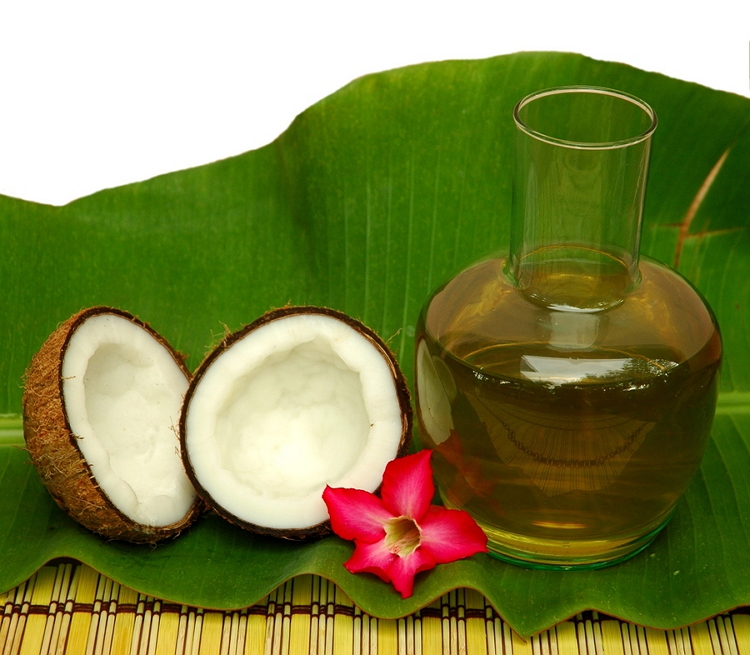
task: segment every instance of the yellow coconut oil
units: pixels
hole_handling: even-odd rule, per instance
[[[641,282],[619,305],[594,313],[555,309],[532,302],[505,277],[503,259],[493,259],[473,267],[438,291],[424,310],[418,325],[416,366],[420,431],[427,447],[434,448],[433,464],[439,490],[446,506],[469,511],[488,535],[490,549],[497,555],[533,565],[593,566],[614,562],[646,546],[668,519],[697,471],[708,438],[716,401],[721,342],[715,320],[703,301],[683,278],[658,263],[641,260]],[[622,284],[614,275],[609,283]]]

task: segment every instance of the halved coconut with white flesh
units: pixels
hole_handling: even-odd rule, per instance
[[[180,532],[200,513],[202,505],[185,473],[179,451],[177,428],[182,402],[191,377],[181,357],[153,329],[126,312],[106,307],[95,307],[81,311],[62,324],[35,355],[27,371],[24,398],[24,436],[32,460],[57,504],[85,527],[108,538],[151,543]]]
[[[326,485],[375,491],[380,486],[386,463],[406,452],[411,432],[411,409],[407,386],[396,361],[383,341],[370,328],[338,311],[313,307],[287,307],[272,311],[227,338],[202,362],[190,385],[181,416],[180,433],[185,467],[196,489],[210,507],[230,521],[255,532],[293,539],[321,536],[330,530],[328,513],[322,495]]]

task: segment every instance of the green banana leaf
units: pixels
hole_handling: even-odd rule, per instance
[[[574,54],[522,53],[485,60],[430,63],[361,78],[305,111],[275,143],[237,157],[99,193],[57,208],[0,196],[0,513],[0,589],[12,588],[53,557],[74,557],[128,586],[163,599],[212,608],[236,608],[251,604],[298,573],[315,573],[335,581],[366,612],[388,618],[409,614],[451,589],[463,586],[480,590],[519,634],[530,635],[587,608],[653,627],[675,628],[750,602],[750,136],[750,100],[613,63],[605,63]],[[193,369],[226,329],[235,330],[276,305],[308,303],[336,308],[361,319],[387,339],[411,381],[414,326],[422,303],[436,285],[478,258],[506,248],[508,233],[514,102],[535,89],[566,84],[613,86],[643,98],[656,109],[661,123],[655,134],[642,251],[677,268],[707,296],[721,324],[726,350],[717,418],[702,468],[670,524],[646,551],[619,566],[588,572],[530,571],[481,555],[419,574],[414,595],[406,601],[373,576],[348,574],[341,566],[353,547],[335,536],[304,545],[251,535],[209,515],[187,533],[156,548],[104,541],[79,527],[54,506],[22,448],[20,412],[24,370],[31,357],[58,323],[83,307],[104,303],[127,310],[147,321],[188,357]]]

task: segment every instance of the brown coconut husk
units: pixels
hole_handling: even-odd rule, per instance
[[[112,307],[98,306],[80,311],[61,324],[51,335],[32,359],[27,371],[23,402],[24,437],[31,460],[56,503],[70,516],[88,529],[107,538],[140,543],[153,543],[178,534],[194,521],[204,508],[198,498],[185,517],[175,524],[157,527],[140,524],[121,513],[97,482],[77,443],[77,438],[70,427],[62,391],[62,362],[70,340],[75,331],[88,319],[101,314],[114,314],[129,320],[145,330],[167,349],[189,381],[191,376],[182,357],[152,328],[129,313]]]
[[[381,354],[390,368],[400,407],[402,419],[402,432],[398,449],[394,454],[394,458],[401,457],[407,454],[410,445],[412,432],[412,410],[408,385],[395,357],[386,344],[377,333],[356,319],[336,310],[313,306],[286,306],[268,312],[248,325],[227,336],[208,354],[195,373],[188,389],[183,405],[180,422],[180,440],[184,466],[192,485],[208,507],[228,521],[246,530],[259,534],[297,541],[311,540],[323,537],[333,532],[329,520],[308,527],[295,529],[276,529],[254,524],[236,516],[222,507],[203,486],[195,475],[186,445],[187,433],[186,423],[191,399],[205,374],[215,360],[235,343],[262,326],[293,315],[306,314],[319,314],[335,318],[342,321],[362,334]]]

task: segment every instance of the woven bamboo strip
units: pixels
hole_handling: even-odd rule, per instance
[[[334,633],[333,646],[333,655],[352,655],[354,648],[353,640],[354,630],[354,604],[344,592],[335,587],[335,595],[334,618],[333,629]]]
[[[7,634],[3,651],[3,655],[12,655],[13,651],[14,645],[18,643],[19,637],[19,623],[21,623],[21,616],[23,601],[27,588],[34,583],[32,579],[26,583],[19,586],[16,591],[11,608],[10,619],[7,630]]]
[[[222,644],[222,652],[226,655],[239,655],[240,649],[241,647],[239,642],[240,638],[239,625],[242,614],[241,612],[234,612],[225,618],[225,635],[229,641],[228,648],[224,651],[224,644]],[[244,647],[244,643],[243,641],[242,647]]]
[[[673,655],[685,655],[684,648],[680,636],[680,632],[677,630],[670,630],[666,631],[667,639],[669,646],[670,653]]]
[[[0,596],[0,655],[305,655],[450,655],[750,655],[750,616],[742,609],[685,628],[667,631],[641,627],[588,611],[524,641],[515,634],[480,593],[472,590],[456,589],[410,616],[394,620],[376,619],[361,611],[337,585],[316,576],[301,576],[287,582],[252,607],[232,612],[211,611],[170,604],[132,591],[84,565],[67,563],[42,567],[34,577]]]
[[[95,598],[91,612],[91,621],[89,627],[88,639],[86,645],[86,655],[100,655],[103,648],[104,633],[106,629],[106,600],[105,595],[111,592],[111,582],[103,576],[98,576],[96,587]],[[104,615],[101,614],[104,607]],[[95,653],[98,649],[99,653]]]
[[[325,585],[321,584],[320,607],[320,619],[318,635],[318,651],[319,655],[333,655],[333,639],[335,595],[335,585],[330,581],[326,581]]]
[[[38,652],[46,655],[56,650],[62,618],[64,597],[68,587],[72,570],[72,564],[61,564],[56,567],[50,566],[44,568],[54,573],[53,584],[47,609],[43,637]],[[27,636],[32,637],[30,629]]]
[[[335,596],[336,587],[331,581],[327,581],[325,589],[325,603],[323,600],[322,586],[321,589],[321,608],[325,606],[325,620],[324,627],[325,631],[323,639],[319,643],[319,649],[321,643],[324,644],[323,655],[333,655],[334,641]]]
[[[146,655],[155,655],[157,640],[158,640],[161,616],[161,601],[153,600],[153,607],[148,625],[148,638],[146,642]]]
[[[686,655],[694,655],[692,641],[689,629],[685,628],[681,628],[679,633],[681,637],[684,651]]]
[[[236,630],[236,638],[233,643],[235,647],[230,651],[230,655],[244,655],[246,635],[247,631],[247,619],[248,615],[247,608],[245,608],[236,613],[236,622],[234,615],[233,618],[232,631]]]
[[[700,623],[690,627],[690,638],[694,655],[713,655],[714,652],[710,637],[707,623]]]
[[[576,633],[576,627],[574,623],[570,622],[564,622],[556,626],[555,630],[556,634],[556,641],[559,655],[579,655],[579,651]]]
[[[318,643],[319,645],[320,622],[320,590],[322,579],[314,575],[311,585],[311,610],[310,639],[309,651],[311,655],[315,655],[319,652]]]
[[[206,611],[203,615],[202,626],[199,643],[198,655],[220,655],[221,649],[221,641],[223,626],[223,614],[215,611]]]
[[[47,611],[35,611],[35,608],[47,607],[51,605],[55,579],[57,572],[56,568],[50,567],[43,567],[37,574],[29,586],[33,588],[30,599],[31,607],[26,609],[28,613],[23,629],[20,625],[17,631],[19,640],[24,637],[22,643],[19,641],[19,655],[36,655],[41,652],[45,637],[48,615]]]
[[[269,612],[269,617],[272,621],[273,628],[271,646],[271,655],[282,655],[284,645],[283,620],[283,610],[285,589],[283,584],[281,587],[277,588],[274,596],[275,600],[274,605],[274,612],[272,617]]]
[[[513,655],[533,655],[531,644],[530,640],[525,640],[520,637],[517,633],[513,632],[512,635],[512,641]]]
[[[193,627],[189,632],[190,638],[186,645],[186,650],[185,655],[199,655],[203,629],[204,616],[205,612],[201,607],[196,610],[189,613],[189,620],[188,625]]]
[[[549,632],[545,630],[545,632],[532,636],[529,640],[534,655],[545,655],[549,650],[549,642],[548,640]]]
[[[715,619],[709,619],[706,623],[708,630],[709,636],[711,643],[713,653],[722,653],[720,642],[716,625]]]
[[[457,643],[458,641],[458,653],[466,653],[466,628],[465,605],[465,589],[459,589],[455,591],[455,595],[451,595],[451,611],[456,617],[455,624]]]
[[[557,630],[554,628],[550,628],[547,632],[549,636],[550,648],[550,655],[560,655],[560,647]]]
[[[475,590],[468,589],[465,591],[466,637],[467,655],[488,655],[487,634],[485,616],[485,604],[484,597]]]
[[[606,655],[624,655],[624,649],[621,629],[619,621],[611,620],[605,620],[601,622],[601,629],[603,649]]]
[[[587,618],[584,623],[588,653],[596,655],[604,655],[602,645],[601,628],[598,612],[592,612],[590,620]]]
[[[91,610],[89,606],[93,604],[99,577],[94,570],[84,565],[76,569],[70,591],[69,599],[66,603],[65,615],[70,617],[68,623],[66,633],[58,645],[58,652],[63,648],[64,655],[85,655],[89,636],[89,630],[91,622]]]
[[[542,655],[557,655],[557,648],[556,641],[553,633],[548,630],[540,635],[541,647],[541,651]]]
[[[26,586],[21,605],[20,613],[18,614],[18,618],[11,643],[10,655],[18,655],[21,646],[23,633],[24,631],[36,579],[32,579]]]
[[[443,655],[449,655],[457,649],[457,641],[452,644],[451,618],[450,615],[450,593],[443,596],[440,601],[441,611],[442,645],[442,651]]]
[[[441,605],[439,600],[433,602],[422,610],[421,627],[422,625],[422,647],[424,655],[439,655],[442,651],[442,620],[440,614]]]
[[[362,623],[362,611],[356,606],[354,606],[353,611],[354,611],[353,626],[353,640],[352,655],[362,655],[363,646]]]
[[[290,636],[291,622],[291,609],[292,601],[293,581],[291,579],[279,588],[280,600],[279,608],[277,608],[277,616],[276,620],[280,623],[281,627],[280,655],[289,655],[291,635]]]
[[[188,613],[188,622],[185,655],[198,655],[199,651],[201,636],[203,621],[203,609],[198,609]]]
[[[717,623],[719,630],[720,639],[722,646],[722,652],[726,655],[739,655],[736,641],[731,630],[727,630],[727,625],[729,621],[728,617],[719,616],[721,617],[717,617]]]
[[[47,612],[35,611],[36,607],[51,605],[56,570],[50,567],[44,567],[30,582],[28,587],[30,594],[29,604],[24,603],[26,613],[25,625],[18,625],[14,640],[18,640],[18,652],[22,655],[35,655],[40,652],[44,641],[45,630],[47,622]]]
[[[363,655],[377,655],[377,620],[369,615],[363,615]]]
[[[187,631],[187,627],[189,616],[189,608],[183,604],[180,608],[177,623],[177,633],[174,651],[175,655],[184,655],[185,649]],[[165,652],[170,650],[166,642],[164,648]]]
[[[304,575],[293,579],[289,623],[289,655],[307,655],[310,651],[312,623],[312,612],[307,610],[312,608],[313,577],[309,575]]]
[[[541,655],[557,655],[556,632],[548,630],[539,635]]]
[[[114,627],[112,633],[111,648],[110,655],[129,655],[135,631],[135,615],[138,596],[136,592],[124,586],[120,586],[114,589],[116,600]]]
[[[105,583],[102,602],[100,610],[101,615],[99,625],[99,632],[97,636],[96,648],[94,652],[95,655],[104,655],[110,652],[115,619],[116,619],[116,605],[113,601],[113,594],[118,593],[119,589],[118,585],[108,578],[105,578]]]
[[[421,636],[422,630],[421,613],[417,612],[413,616],[407,617],[407,631],[410,639],[409,643],[413,643],[413,651],[414,655],[423,655],[422,648],[422,641]],[[409,651],[406,655],[412,655]],[[412,626],[408,625],[411,621]]]
[[[172,609],[165,611],[163,607],[159,618],[158,635],[154,652],[157,655],[175,655],[177,650],[177,645],[178,641],[181,617],[181,613]]]
[[[639,649],[641,655],[648,655],[649,653],[647,640],[646,633],[646,629],[642,626],[635,626],[636,633],[638,641]]]
[[[0,653],[5,652],[5,646],[9,632],[11,616],[13,609],[16,589],[13,589],[0,595],[0,604],[2,604],[2,614],[0,617]]]
[[[50,655],[60,655],[64,652],[74,605],[75,590],[76,590],[80,567],[68,563],[59,567],[54,594],[57,598],[57,603],[51,602],[49,610],[50,615],[54,612],[53,626],[47,651]]]
[[[33,584],[33,579],[18,586],[10,597],[10,603],[6,604],[6,608],[3,619],[4,619],[2,632],[3,642],[2,655],[10,655],[11,650],[16,634],[20,613],[20,609],[22,604],[25,591],[28,584]]]
[[[73,582],[77,568],[71,562],[59,564],[53,592],[53,600],[50,605],[49,612],[52,617],[52,626],[49,641],[45,652],[51,655],[62,651],[66,639],[72,605],[72,596]]]
[[[264,653],[267,617],[268,596],[262,600],[262,601],[251,608],[247,615],[245,633],[244,655],[263,655]]]
[[[273,655],[288,655],[289,649],[289,638],[288,629],[285,631],[285,617],[287,604],[292,602],[288,593],[287,584],[282,584],[277,590],[276,611],[274,617],[274,632]]]
[[[147,607],[148,597],[140,594],[139,593],[136,608],[133,634],[131,642],[131,646],[130,655],[141,655],[144,651],[144,641],[148,638],[149,632],[150,609],[147,615]]]
[[[144,619],[143,637],[141,646],[139,651],[139,655],[154,655],[158,636],[161,607],[161,602],[152,597],[147,597],[146,606],[146,613]]]
[[[625,647],[626,655],[641,655],[640,645],[638,639],[636,628],[637,627],[633,625],[626,624],[622,626],[623,634],[623,642]]]
[[[601,629],[601,621],[598,613],[594,613],[597,619],[593,625],[594,635],[594,639],[597,653],[601,655],[607,655],[604,651],[603,641],[603,637]]]
[[[667,635],[665,631],[646,628],[645,632],[649,655],[670,655],[667,639]]]
[[[557,632],[553,629],[547,631],[548,638],[549,644],[549,655],[559,655],[559,649],[558,647]]]
[[[443,597],[444,599],[442,610],[443,616],[443,635],[444,641],[443,648],[443,652],[453,655],[458,653],[458,618],[456,614],[456,591],[451,591]]]
[[[750,655],[750,616],[742,614],[732,616],[731,621],[734,635],[736,639],[739,655]]]
[[[485,623],[487,634],[487,639],[488,655],[502,655],[501,645],[497,640],[498,629],[502,630],[500,618],[495,618],[492,608],[487,602],[485,605]]]
[[[398,655],[398,650],[397,621],[392,619],[378,619],[377,622],[377,651],[378,655]]]

